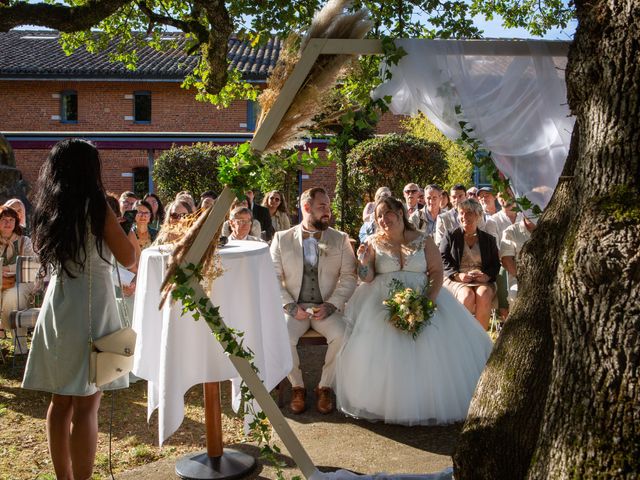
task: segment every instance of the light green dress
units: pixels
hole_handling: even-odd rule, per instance
[[[74,264],[72,271],[76,278],[71,278],[65,272],[54,273],[47,289],[32,339],[32,347],[28,358],[22,388],[49,392],[64,395],[86,396],[94,394],[99,390],[97,386],[89,383],[89,291],[91,291],[91,320],[93,339],[99,338],[121,328],[112,277],[112,265],[101,258],[97,251],[94,236],[89,234],[86,250],[91,257],[85,264],[85,270],[80,272]],[[110,390],[128,387],[128,374],[119,379],[99,389]],[[101,256],[113,262],[113,256],[107,245],[103,242]]]

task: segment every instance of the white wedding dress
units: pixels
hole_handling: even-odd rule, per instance
[[[354,417],[406,425],[429,425],[450,423],[462,420],[466,417],[472,394],[492,348],[492,342],[481,326],[451,294],[442,288],[436,300],[437,309],[429,325],[425,326],[415,339],[411,335],[397,329],[388,322],[388,312],[382,302],[388,297],[392,278],[399,280],[407,287],[421,289],[427,282],[427,265],[423,246],[425,237],[420,237],[404,250],[402,267],[399,258],[384,250],[374,237],[369,239],[376,251],[375,264],[376,275],[373,281],[359,285],[346,306],[347,339],[337,361],[336,390],[338,406],[346,414]]]

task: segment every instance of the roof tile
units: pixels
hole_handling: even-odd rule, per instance
[[[148,47],[138,50],[137,70],[133,71],[129,70],[122,64],[109,61],[109,55],[117,51],[117,45],[114,40],[104,52],[91,54],[82,46],[69,56],[65,55],[58,41],[58,32],[49,30],[12,30],[8,32],[0,32],[0,78],[55,78],[66,77],[96,79],[182,80],[197,64],[199,56],[187,56],[184,52],[184,47],[187,41],[183,33],[165,33],[162,37],[174,39],[178,48],[160,52]],[[249,42],[230,37],[228,56],[231,68],[239,68],[246,80],[264,80],[275,65],[280,51],[281,41],[277,38],[270,38],[266,44],[252,47]]]

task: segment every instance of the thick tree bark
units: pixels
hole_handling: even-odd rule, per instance
[[[208,72],[205,79],[205,88],[208,93],[217,94],[223,89],[227,82],[228,60],[227,62],[228,41],[233,32],[233,23],[223,0],[192,0],[192,17],[184,20],[156,13],[144,3],[135,4],[140,11],[149,18],[149,22],[171,26],[193,35],[198,41],[187,53],[192,54],[199,50],[203,60],[207,66]],[[0,5],[0,33],[21,25],[36,25],[50,28],[67,33],[89,30],[118,11],[122,7],[134,2],[131,0],[88,0],[86,4],[79,6],[70,6],[54,4],[19,2],[11,6]]]
[[[131,2],[133,0],[88,0],[86,4],[72,7],[56,4],[20,2],[9,7],[0,5],[0,31],[5,32],[15,27],[23,25],[35,25],[50,28],[69,33],[89,29],[114,13],[123,6]]]
[[[579,24],[570,54],[567,78],[569,102],[581,131],[574,138],[562,181],[525,252],[523,288],[510,320],[481,378],[455,459],[456,478],[635,478],[640,470],[640,198],[640,65],[638,61],[640,38],[640,9],[637,0],[576,1]]]
[[[575,210],[564,207],[572,204],[575,197],[570,175],[575,165],[575,155],[570,155],[565,165],[562,177],[542,221],[521,253],[518,266],[519,276],[519,295],[478,384],[454,459],[455,479],[500,479],[511,480],[525,477],[536,445],[545,401],[547,395],[553,350],[551,330],[550,301],[554,284],[549,274],[557,269],[560,251],[566,235],[565,227],[575,218]],[[572,139],[573,147],[577,143],[578,133],[576,128]]]

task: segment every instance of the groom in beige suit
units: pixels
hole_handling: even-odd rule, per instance
[[[336,356],[343,343],[344,333],[344,323],[341,312],[356,287],[355,257],[347,235],[328,226],[331,218],[330,201],[324,189],[316,187],[303,192],[300,201],[303,219],[301,224],[285,231],[277,232],[271,244],[271,254],[281,288],[282,302],[288,329],[293,360],[293,368],[288,377],[292,385],[292,396],[290,407],[293,413],[304,412],[306,394],[296,348],[299,338],[311,327],[325,337],[328,345],[320,381],[316,390],[317,402],[316,407],[320,413],[330,413],[333,409],[332,391],[331,387],[334,380]]]

